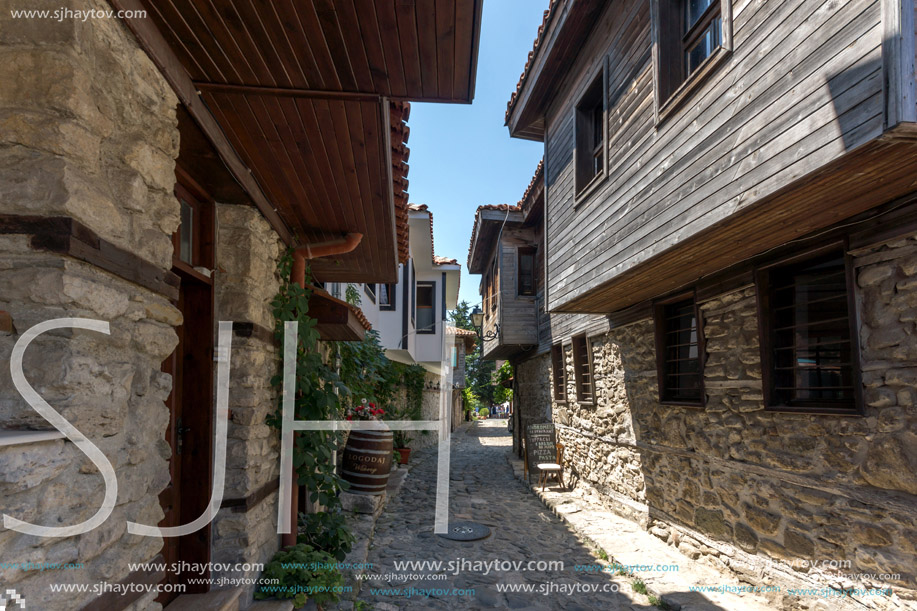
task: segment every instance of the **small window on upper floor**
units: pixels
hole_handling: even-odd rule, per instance
[[[384,284],[378,284],[378,299],[380,310],[396,310],[396,284],[390,283],[386,283]]]
[[[657,92],[657,106],[661,109],[667,109],[675,105],[717,62],[731,47],[731,0],[656,0],[654,13],[657,54],[656,60]]]
[[[416,332],[419,334],[432,334],[436,332],[435,307],[435,290],[436,284],[433,282],[416,282],[416,311],[417,325]]]
[[[577,195],[582,194],[605,174],[605,145],[606,139],[604,70],[600,70],[582,96],[575,109],[575,183]]]
[[[533,247],[519,247],[517,252],[518,258],[517,264],[518,282],[518,295],[523,296],[531,296],[535,295],[535,261],[536,249]]]
[[[376,284],[372,283],[366,283],[363,285],[365,294],[367,295],[372,303],[376,303]]]

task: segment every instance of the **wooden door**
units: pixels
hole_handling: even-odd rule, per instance
[[[209,201],[186,188],[178,187],[175,192],[183,207],[183,224],[173,237],[175,252],[172,271],[181,279],[179,298],[175,305],[183,314],[183,324],[176,328],[179,341],[175,351],[163,364],[163,371],[173,376],[173,389],[166,403],[171,413],[166,438],[171,447],[170,467],[170,484],[160,495],[160,502],[165,515],[160,527],[176,526],[194,521],[205,511],[209,503],[212,488],[214,423],[213,366],[215,325],[212,281],[207,271],[213,267],[213,206]],[[180,537],[165,537],[162,555],[166,563],[194,563],[204,565],[210,561],[211,528],[209,524],[196,532]],[[185,585],[187,594],[209,591],[207,584],[188,584],[188,578],[209,578],[209,570],[199,573],[177,573],[167,570],[164,582]],[[156,600],[162,604],[170,602],[177,595],[164,593]]]

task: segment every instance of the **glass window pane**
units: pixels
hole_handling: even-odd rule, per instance
[[[686,15],[685,32],[687,32],[698,20],[712,3],[714,0],[688,0],[686,3]]]
[[[720,18],[716,18],[710,24],[705,31],[689,50],[686,51],[686,71],[687,75],[692,74],[714,51],[721,43],[720,22]]]

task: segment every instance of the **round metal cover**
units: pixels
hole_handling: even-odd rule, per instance
[[[463,521],[461,522],[454,522],[449,525],[449,532],[437,535],[447,539],[461,541],[473,541],[485,538],[490,535],[490,528],[474,522]]]

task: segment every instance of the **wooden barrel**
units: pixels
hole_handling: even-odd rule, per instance
[[[385,430],[352,430],[350,434],[344,450],[341,475],[350,485],[348,492],[369,495],[379,495],[385,491],[390,473],[393,454],[393,436],[391,431],[386,428]]]

